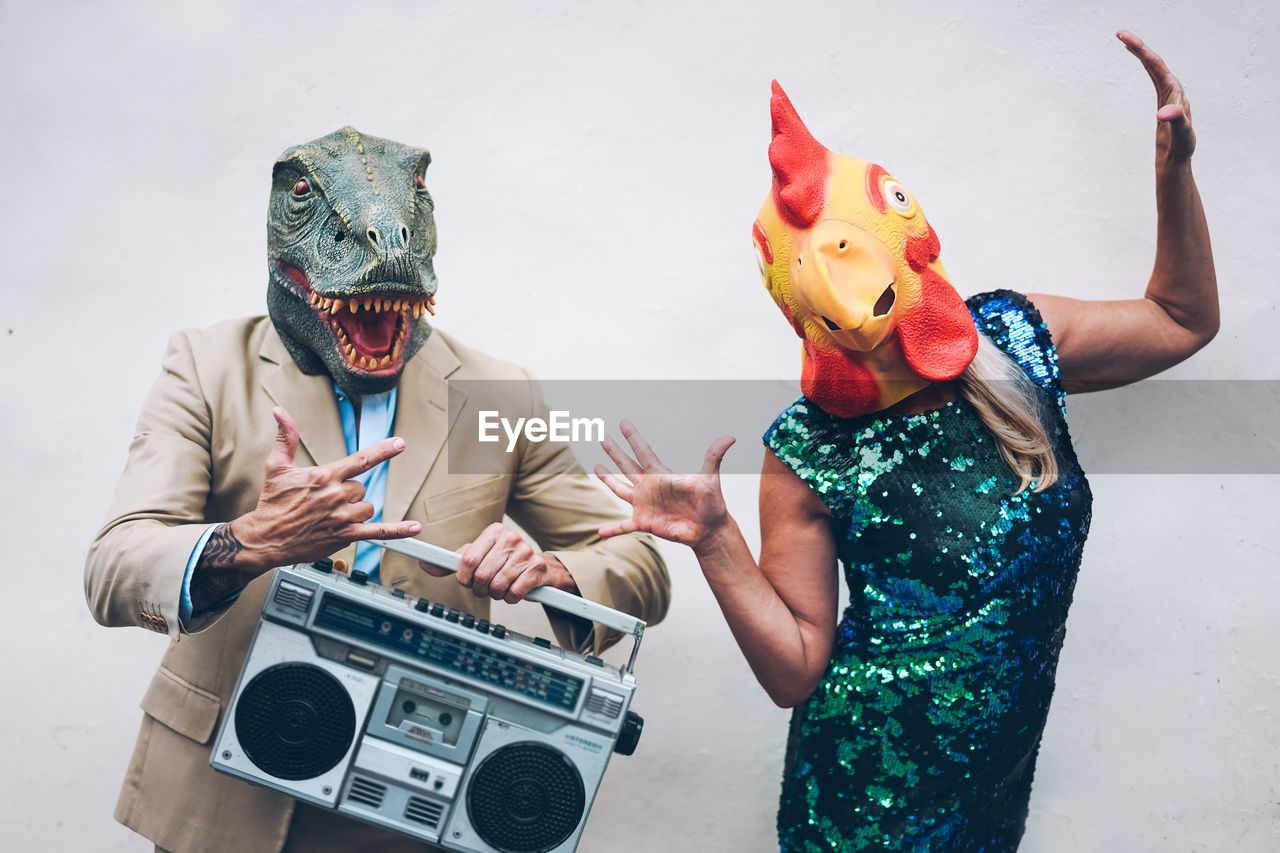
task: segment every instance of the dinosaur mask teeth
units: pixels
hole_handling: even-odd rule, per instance
[[[334,315],[344,311],[355,316],[361,311],[379,313],[393,312],[410,314],[414,319],[420,318],[423,313],[435,314],[435,297],[411,300],[403,297],[383,296],[365,296],[354,298],[327,298],[314,291],[309,291],[307,295],[310,304],[318,313]]]
[[[308,302],[329,327],[346,362],[355,369],[383,373],[395,373],[402,367],[401,359],[405,341],[417,319],[427,312],[434,313],[434,297],[411,299],[395,295],[369,294],[358,297],[327,297],[311,290],[307,295]]]

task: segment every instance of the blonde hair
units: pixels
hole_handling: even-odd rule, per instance
[[[1058,466],[1053,444],[1046,429],[1047,415],[1044,396],[1019,365],[1001,350],[985,335],[979,333],[979,347],[973,360],[957,380],[959,392],[974,409],[995,438],[1000,455],[1021,482],[1016,493],[1021,493],[1034,481],[1034,492],[1041,492],[1053,484],[1058,476]]]

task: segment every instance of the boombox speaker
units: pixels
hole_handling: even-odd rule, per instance
[[[630,708],[635,686],[633,671],[645,623],[622,613],[545,586],[528,598],[624,632],[635,639],[628,664],[620,668],[433,603],[378,586],[359,573],[335,573],[329,561],[277,568],[244,667],[210,755],[212,768],[325,808],[456,851],[522,853],[575,850],[611,753],[632,754],[644,723]],[[458,555],[417,540],[386,540],[382,546],[456,571]]]

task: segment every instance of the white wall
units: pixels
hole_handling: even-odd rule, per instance
[[[1110,33],[1131,26],[1162,52],[1189,89],[1201,142],[1195,165],[1210,218],[1223,293],[1223,331],[1209,349],[1172,372],[1181,378],[1276,378],[1280,373],[1276,303],[1278,12],[1268,0],[1210,3],[1007,4],[1001,11],[940,11],[925,3],[423,3],[34,4],[0,4],[1,383],[3,394],[0,525],[8,586],[0,602],[3,707],[0,835],[7,850],[145,851],[149,846],[111,821],[111,809],[140,715],[136,705],[165,643],[156,634],[96,627],[82,602],[81,561],[123,462],[133,422],[170,330],[264,310],[264,214],[271,161],[284,148],[350,123],[366,132],[430,148],[440,230],[440,326],[550,378],[794,377],[798,347],[759,286],[747,234],[767,189],[768,81],[780,78],[816,135],[835,149],[881,161],[918,194],[943,242],[943,260],[962,293],[1002,286],[1108,299],[1140,294],[1153,257],[1152,90],[1142,70]],[[1280,844],[1276,515],[1280,481],[1275,475],[1132,476],[1094,475],[1096,507],[1038,774],[1025,850],[1273,850]],[[587,851],[769,850],[786,719],[752,682],[688,553],[669,547],[676,603],[643,647],[637,707],[649,721],[638,755],[613,762],[586,837]],[[727,484],[732,508],[755,537],[754,478],[736,475]],[[1276,434],[1267,412],[1240,411],[1264,438]],[[760,454],[752,434],[733,453]]]

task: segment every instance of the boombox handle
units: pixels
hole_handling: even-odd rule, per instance
[[[541,586],[531,591],[526,598],[559,611],[584,618],[630,635],[634,642],[629,661],[624,670],[633,673],[645,625],[644,621],[614,609],[553,587]],[[458,570],[460,559],[459,554],[418,539],[407,538],[390,540],[368,540],[373,544],[388,550],[421,560],[431,565],[453,572]]]

